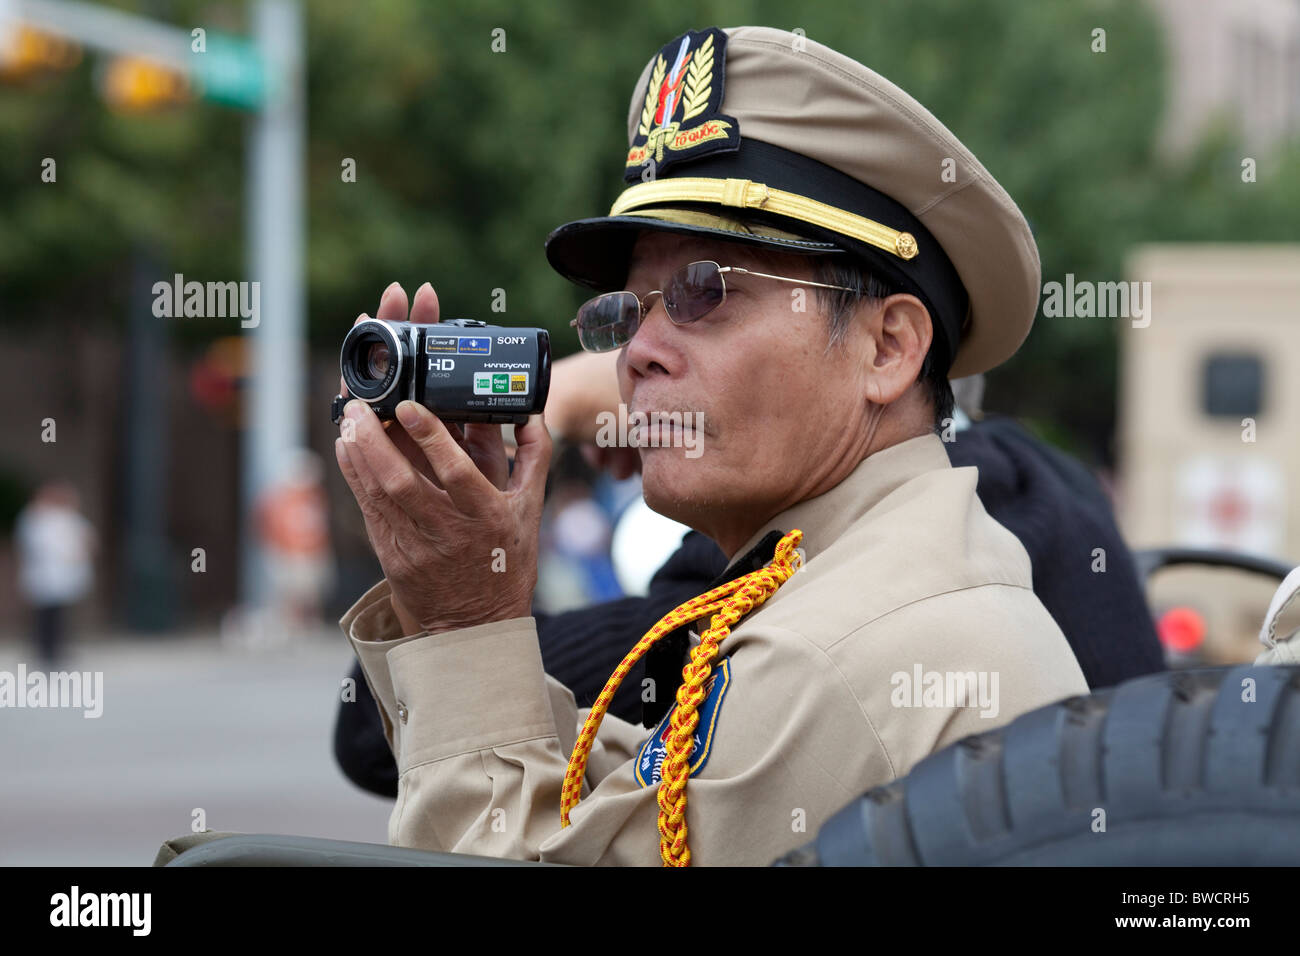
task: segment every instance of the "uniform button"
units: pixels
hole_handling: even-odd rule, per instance
[[[408,719],[409,711],[406,705],[402,701],[397,701],[397,711],[400,722],[406,723]]]

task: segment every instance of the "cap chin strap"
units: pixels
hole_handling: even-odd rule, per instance
[[[912,233],[897,230],[872,220],[798,194],[746,179],[722,179],[698,177],[680,177],[637,184],[625,189],[610,209],[610,216],[624,215],[648,205],[672,202],[696,202],[761,211],[822,227],[871,245],[906,261],[915,258],[919,252],[916,240]]]

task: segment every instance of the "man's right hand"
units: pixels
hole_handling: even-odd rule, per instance
[[[446,427],[453,440],[466,451],[482,473],[500,490],[506,490],[509,475],[509,464],[500,453],[501,430],[499,425],[471,423],[462,428],[459,424],[448,423]],[[375,318],[386,321],[431,324],[439,322],[440,310],[438,298],[431,284],[427,282],[418,288],[408,313],[408,298],[402,286],[396,281],[388,286],[382,295]],[[406,431],[397,420],[383,424],[389,439],[414,468],[437,487],[442,487],[423,449]],[[418,624],[414,615],[403,606],[396,596],[390,596],[393,608],[406,633],[413,633]],[[340,394],[347,398],[349,394],[345,382],[340,377]],[[370,317],[363,314],[354,321],[354,325]]]

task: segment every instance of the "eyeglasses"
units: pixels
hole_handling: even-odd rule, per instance
[[[650,310],[645,300],[659,294],[669,319],[676,325],[686,325],[699,319],[721,306],[726,300],[727,291],[724,274],[731,272],[801,285],[845,291],[858,291],[847,287],[761,273],[738,267],[722,267],[716,261],[695,261],[674,272],[663,290],[650,291],[643,299],[628,291],[611,292],[596,297],[583,304],[570,324],[577,329],[582,349],[593,352],[602,352],[620,348],[629,342]]]

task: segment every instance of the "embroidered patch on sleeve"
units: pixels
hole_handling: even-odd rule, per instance
[[[726,35],[721,29],[711,28],[703,31],[691,31],[672,41],[661,50],[651,71],[639,125],[627,156],[625,180],[634,181],[642,177],[642,169],[651,163],[656,175],[674,163],[717,152],[734,151],[740,146],[739,125],[735,118],[720,113],[724,84]]]
[[[730,684],[730,658],[723,658],[711,677],[707,695],[699,710],[699,721],[696,728],[690,762],[690,776],[695,777],[706,764],[712,745],[720,708]],[[666,755],[666,740],[673,715],[678,708],[675,703],[640,748],[634,773],[638,784],[644,788],[659,784],[661,777],[661,767]]]

